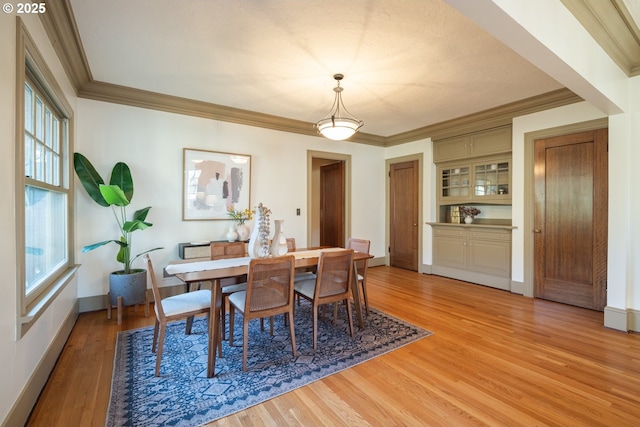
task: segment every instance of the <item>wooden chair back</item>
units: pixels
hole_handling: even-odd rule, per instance
[[[353,263],[354,249],[345,249],[338,251],[331,251],[321,252],[319,259],[318,265],[314,299],[320,304],[348,299],[351,289],[353,269]]]
[[[370,240],[361,239],[355,238],[350,238],[348,241],[347,248],[358,252],[363,253],[369,254],[370,248]],[[366,269],[367,260],[360,260],[356,262],[356,266],[358,273],[364,276]]]
[[[161,322],[166,322],[166,317],[164,311],[162,307],[162,299],[160,295],[159,289],[151,260],[149,255],[145,254],[143,257],[144,263],[145,261],[148,277],[151,282],[152,286],[152,291],[154,299],[154,311],[155,311],[157,320]]]
[[[293,283],[295,264],[295,259],[291,254],[286,256],[251,260],[249,266],[246,303],[244,313],[247,318],[262,318],[288,311],[288,307],[292,307],[294,290]]]

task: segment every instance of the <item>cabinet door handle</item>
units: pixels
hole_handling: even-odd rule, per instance
[[[536,233],[540,233],[543,232],[539,229],[534,229],[533,232]]]

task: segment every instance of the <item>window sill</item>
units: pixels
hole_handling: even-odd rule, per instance
[[[29,329],[51,304],[55,299],[70,282],[74,277],[80,265],[74,265],[63,272],[56,282],[51,285],[40,297],[29,306],[27,308],[27,312],[18,319],[18,338],[24,336]]]

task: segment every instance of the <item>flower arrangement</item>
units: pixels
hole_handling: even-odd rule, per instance
[[[232,218],[231,219],[239,224],[244,224],[246,220],[250,220],[253,218],[253,214],[252,210],[248,209],[240,210],[236,210],[232,204],[227,211],[228,216]]]
[[[477,208],[470,206],[471,207],[461,206],[459,208],[459,212],[466,217],[468,217],[467,216],[472,218],[480,214],[482,212]]]

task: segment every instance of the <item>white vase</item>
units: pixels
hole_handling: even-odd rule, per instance
[[[227,237],[228,242],[233,242],[237,240],[238,236],[237,232],[235,231],[235,227],[231,226],[228,230],[226,234],[226,239]]]
[[[238,224],[236,227],[237,239],[240,241],[246,241],[250,238],[251,231],[250,227],[246,224]]]
[[[469,215],[467,215],[464,220],[466,224],[471,224],[473,221],[473,217]]]
[[[256,209],[255,220],[255,225],[250,238],[248,248],[248,255],[252,258],[264,258],[270,256],[269,247],[269,223],[268,225],[269,217],[265,218],[261,216],[259,209]]]
[[[284,220],[274,220],[275,228],[275,232],[272,240],[271,247],[271,255],[275,257],[282,256],[286,254],[288,250],[287,245],[286,238],[283,231],[283,226]]]

